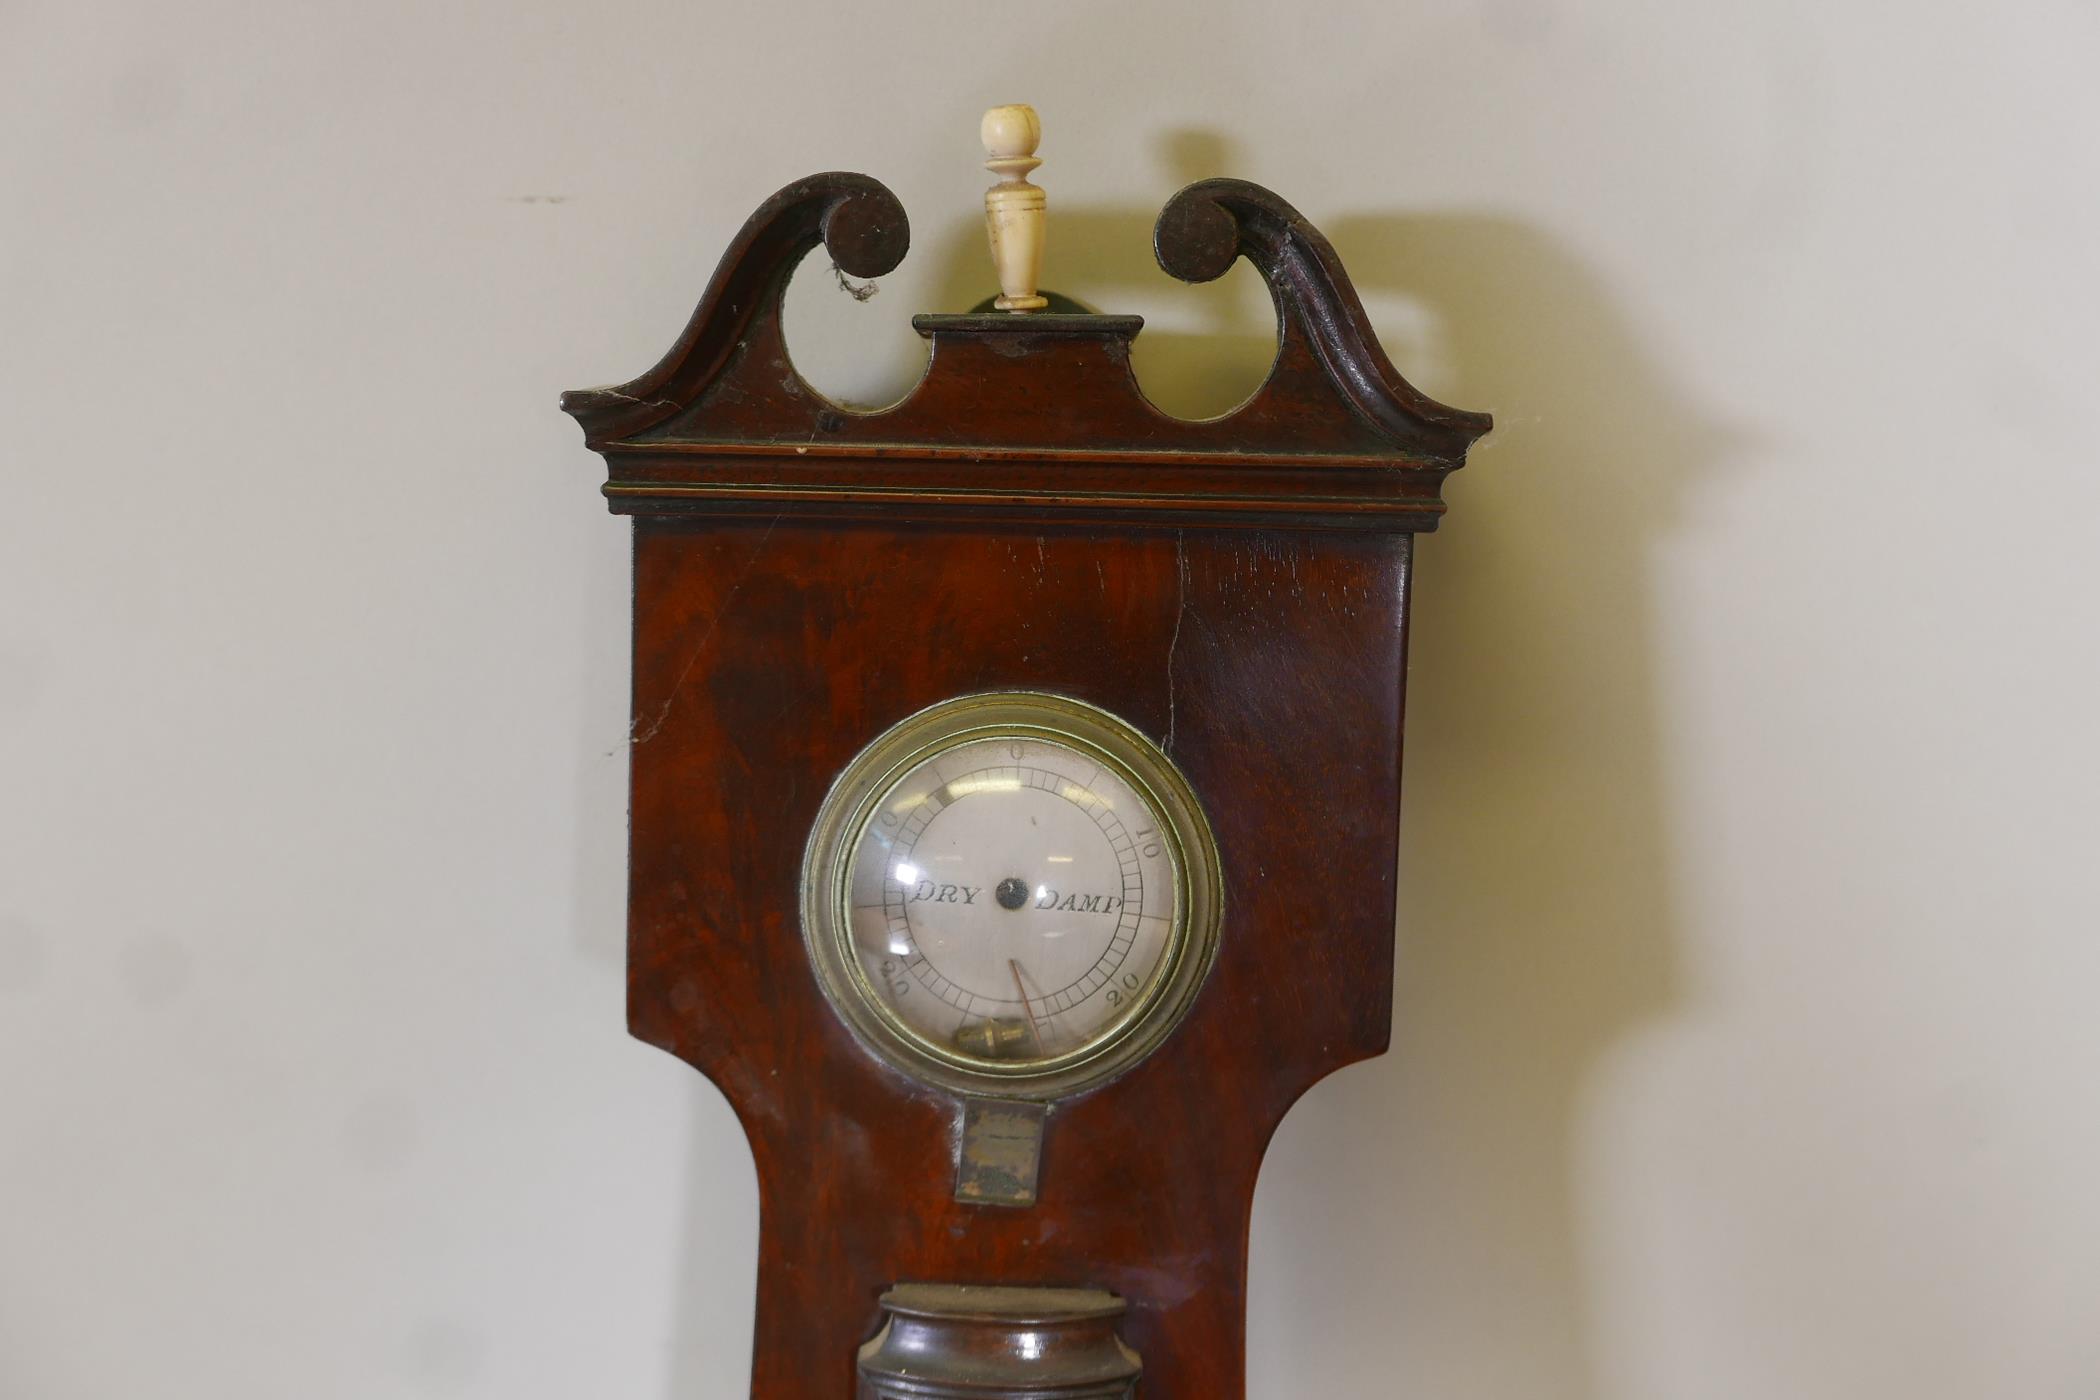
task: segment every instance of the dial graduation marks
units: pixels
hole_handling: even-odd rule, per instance
[[[923,1037],[985,1058],[1041,1060],[1082,1048],[1136,1009],[1164,968],[1176,916],[1176,875],[1154,813],[1133,785],[1109,767],[1066,744],[1042,738],[996,737],[965,742],[926,759],[900,776],[879,801],[853,856],[853,941],[862,967],[901,1023]]]
[[[813,954],[833,1003],[862,1037],[910,1072],[969,1091],[1015,1092],[1017,1079],[1036,1079],[1031,1095],[1051,1098],[1117,1072],[1151,1050],[1186,1008],[1214,950],[1217,876],[1209,829],[1185,781],[1156,747],[1116,717],[1060,696],[1004,692],[956,698],[909,719],[870,745],[840,776],[812,838],[805,881],[805,924]]]

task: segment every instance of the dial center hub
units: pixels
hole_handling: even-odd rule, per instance
[[[1045,736],[978,737],[930,751],[890,780],[858,834],[847,895],[861,967],[893,1018],[922,1040],[982,1061],[1044,1060],[1079,1052],[1115,1034],[1145,1007],[1171,969],[1179,889],[1161,815],[1132,777],[1105,756]]]

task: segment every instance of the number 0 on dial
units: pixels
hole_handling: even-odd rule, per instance
[[[831,1001],[867,1044],[908,1072],[963,1091],[1050,1097],[1070,1093],[1118,1073],[1154,1048],[1185,1012],[1215,952],[1219,900],[1215,848],[1196,798],[1167,757],[1134,729],[1104,712],[1055,695],[1012,692],[961,697],[919,713],[879,738],[850,763],[832,790],[812,836],[804,876],[804,920],[812,955]]]

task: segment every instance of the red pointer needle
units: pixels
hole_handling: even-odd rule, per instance
[[[1036,1043],[1038,1054],[1046,1054],[1040,1029],[1035,1017],[1022,980],[1022,972],[1017,959],[1009,959],[1009,964],[1031,1031]]]

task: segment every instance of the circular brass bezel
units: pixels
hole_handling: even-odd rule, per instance
[[[1066,1097],[1109,1081],[1152,1053],[1184,1018],[1215,959],[1223,894],[1215,839],[1195,792],[1164,752],[1126,722],[1092,705],[1046,692],[1004,691],[965,695],[935,704],[887,729],[845,766],[824,801],[805,850],[801,902],[804,940],[824,994],[864,1046],[908,1075],[959,1093],[1045,1100]],[[1176,912],[1161,970],[1136,1006],[1102,1036],[1071,1052],[1037,1061],[1003,1061],[972,1056],[930,1039],[903,1022],[869,982],[853,949],[848,901],[851,861],[881,800],[906,773],[940,753],[978,740],[1010,737],[1057,743],[1113,769],[1150,808],[1167,847],[1175,882]]]

